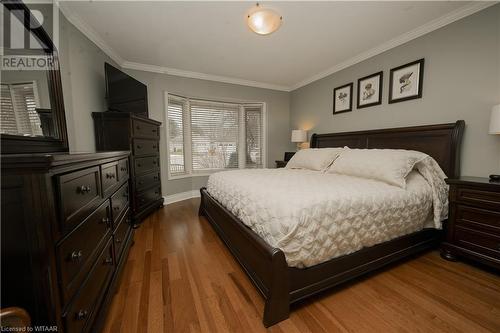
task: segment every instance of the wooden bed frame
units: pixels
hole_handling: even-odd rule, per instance
[[[344,282],[373,271],[398,260],[438,245],[441,237],[441,231],[434,229],[427,229],[370,247],[345,256],[338,257],[314,266],[301,269],[288,266],[283,252],[278,248],[273,248],[207,193],[207,189],[202,187],[199,214],[207,219],[241,265],[265,299],[263,322],[264,326],[268,327],[288,318],[291,304]],[[439,164],[448,177],[453,178],[459,175],[460,145],[465,123],[462,119],[454,123],[424,126],[314,135],[311,139],[311,148],[335,147],[404,149],[418,150],[432,156]]]

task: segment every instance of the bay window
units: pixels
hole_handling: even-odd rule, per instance
[[[166,96],[168,126],[167,131],[168,155],[168,166],[169,178],[182,177],[196,175],[205,175],[217,170],[247,168],[263,168],[265,161],[264,142],[264,103],[231,103],[189,98],[168,94]]]

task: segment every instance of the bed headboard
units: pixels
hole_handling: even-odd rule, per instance
[[[460,152],[461,140],[465,125],[464,120],[460,120],[454,123],[408,127],[381,129],[351,132],[320,134],[313,134],[311,138],[311,148],[341,147],[346,146],[353,148],[405,149],[419,151],[428,154],[436,160],[448,177],[452,178],[460,176]]]

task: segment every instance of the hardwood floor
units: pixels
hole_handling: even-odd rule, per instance
[[[205,219],[197,216],[199,200],[192,199],[167,206],[149,217],[136,232],[134,245],[131,250],[118,291],[113,300],[103,332],[266,332],[261,322],[263,307],[263,299]],[[430,252],[367,277],[331,290],[300,304],[292,306],[291,318],[267,329],[271,332],[444,332],[500,332],[500,276],[463,263],[453,263],[442,260],[437,251]]]

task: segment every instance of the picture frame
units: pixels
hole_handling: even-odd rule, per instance
[[[394,68],[390,70],[389,103],[390,104],[415,99],[421,98],[423,89],[424,62],[424,58],[417,60]]]
[[[352,104],[353,86],[353,82],[340,86],[334,89],[333,94],[333,115],[337,114],[352,111]]]
[[[357,108],[359,109],[373,106],[382,104],[383,78],[383,71],[381,71],[358,79],[357,90]]]

